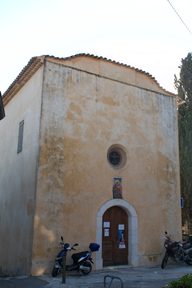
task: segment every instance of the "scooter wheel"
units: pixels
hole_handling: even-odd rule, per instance
[[[186,262],[188,265],[192,265],[192,261],[187,260]]]
[[[88,267],[89,267],[89,271],[88,269],[84,270],[81,270],[83,274],[87,275],[88,274],[92,271],[92,267],[91,263],[86,261],[86,262],[83,263],[83,266]]]
[[[169,255],[165,255],[162,262],[161,267],[163,270],[166,266],[169,258]]]
[[[55,267],[54,267],[52,271],[52,277],[56,277],[59,273],[59,269]]]

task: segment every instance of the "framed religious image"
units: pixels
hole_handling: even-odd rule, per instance
[[[122,199],[122,178],[113,178],[113,199]]]

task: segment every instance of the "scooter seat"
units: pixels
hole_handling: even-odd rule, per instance
[[[71,256],[74,262],[75,263],[79,262],[78,261],[81,257],[85,257],[87,254],[88,253],[90,252],[88,251],[82,251],[84,252],[75,253]]]

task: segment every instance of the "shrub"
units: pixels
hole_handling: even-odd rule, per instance
[[[168,288],[192,288],[192,274],[188,275],[190,274],[187,274],[183,276],[183,277],[176,281],[172,281],[165,287]],[[164,286],[163,288],[165,288]]]

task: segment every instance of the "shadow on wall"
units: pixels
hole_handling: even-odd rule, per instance
[[[37,215],[35,215],[34,227],[35,231],[37,229],[41,235],[45,236],[45,240],[46,238],[49,243],[54,243],[56,239],[56,238],[53,231],[49,229],[48,229],[43,225],[40,222],[41,220],[39,216]],[[40,259],[40,261],[35,260],[35,265],[32,265],[32,275],[36,275],[36,276],[44,274],[49,274],[50,272],[50,264],[52,268],[52,261],[48,264],[45,260],[45,263],[42,263]],[[43,253],[47,253],[46,256],[47,257],[49,258],[51,251],[51,249],[49,248]],[[37,243],[36,249],[39,249],[37,242],[36,245]],[[52,260],[54,260],[53,258]]]

